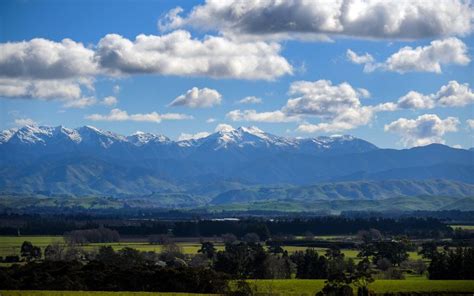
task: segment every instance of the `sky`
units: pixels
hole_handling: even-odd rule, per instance
[[[91,125],[125,135],[140,131],[162,134],[174,139],[206,136],[225,124],[233,126],[256,126],[269,133],[291,137],[311,137],[336,134],[347,134],[362,138],[384,148],[400,148],[439,143],[464,148],[474,147],[474,96],[473,35],[474,11],[472,2],[460,0],[424,1],[339,0],[291,1],[266,0],[256,1],[227,0],[191,1],[108,1],[19,1],[5,0],[0,2],[0,130],[31,124],[74,127]]]

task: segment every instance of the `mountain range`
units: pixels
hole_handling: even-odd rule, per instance
[[[232,203],[277,200],[373,200],[405,196],[442,196],[474,197],[474,151],[454,148],[439,144],[400,150],[392,149],[382,149],[364,140],[347,135],[306,138],[290,138],[273,135],[254,127],[221,130],[203,138],[179,141],[174,141],[165,136],[139,132],[129,136],[125,136],[88,126],[72,129],[64,127],[26,126],[0,132],[0,192],[30,194],[83,196],[87,195],[125,197],[130,196],[144,196],[165,201],[167,205],[177,206],[214,204],[219,205]]]

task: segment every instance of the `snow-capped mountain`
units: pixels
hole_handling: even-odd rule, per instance
[[[64,127],[26,126],[0,132],[0,192],[46,192],[70,194],[149,194],[155,192],[191,192],[195,194],[213,194],[248,186],[286,184],[291,185],[312,184],[323,181],[386,180],[401,179],[416,180],[437,178],[472,183],[474,179],[474,151],[455,149],[442,145],[433,145],[404,150],[380,149],[368,142],[351,136],[332,136],[308,138],[291,138],[272,135],[254,127],[226,128],[202,138],[182,141],[173,141],[165,136],[139,132],[126,136],[88,126],[72,129]]]
[[[150,133],[138,132],[128,136],[124,136],[111,132],[101,130],[91,126],[86,126],[75,129],[71,129],[60,126],[56,127],[42,126],[27,126],[17,129],[4,130],[0,134],[0,145],[6,148],[6,146],[43,150],[50,148],[56,152],[73,148],[83,152],[93,148],[100,150],[114,150],[121,146],[130,150],[138,149],[147,150],[166,146],[167,148],[174,147],[178,158],[186,154],[237,151],[246,151],[265,150],[266,153],[280,152],[284,151],[289,152],[314,154],[325,153],[354,153],[370,151],[376,149],[376,146],[366,141],[349,136],[340,136],[309,138],[287,138],[269,134],[255,127],[240,127],[236,129],[228,129],[216,132],[206,137],[194,140],[174,141],[165,136]],[[187,153],[182,154],[185,149]]]

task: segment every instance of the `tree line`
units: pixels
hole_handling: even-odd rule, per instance
[[[117,217],[105,220],[88,216],[71,217],[57,216],[48,217],[36,215],[38,216],[22,216],[2,217],[3,221],[8,221],[3,225],[19,225],[17,226],[6,226],[0,227],[0,235],[15,235],[19,233],[23,235],[59,235],[76,230],[97,228],[101,226],[115,230],[124,235],[146,235],[171,233],[176,236],[203,237],[219,236],[226,233],[232,233],[240,238],[247,233],[256,233],[264,239],[276,235],[303,235],[308,232],[318,235],[333,235],[354,234],[363,229],[375,228],[387,234],[396,235],[406,235],[414,237],[427,238],[449,237],[453,236],[453,230],[440,220],[431,218],[351,218],[339,216],[304,218],[284,218],[268,219],[246,218],[236,221],[231,221],[196,219],[189,221],[178,220],[168,221],[152,219],[148,220],[124,219]]]

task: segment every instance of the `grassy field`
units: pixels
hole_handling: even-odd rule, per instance
[[[180,293],[164,293],[142,292],[108,292],[96,291],[98,292],[84,291],[1,291],[0,294],[2,296],[130,296],[167,296],[185,296],[189,295],[196,296],[207,296],[210,294],[202,294]]]
[[[462,280],[429,280],[421,279],[391,280],[378,280],[370,285],[370,289],[377,293],[394,292],[457,292],[461,293],[474,292],[474,281]],[[272,293],[278,295],[313,295],[324,287],[324,280],[294,280],[249,280],[249,282],[258,292],[265,293]],[[112,292],[83,292],[39,291],[2,291],[0,295],[5,296],[73,296],[122,296],[126,295],[147,296],[176,295],[204,295],[202,294],[164,293],[150,293]]]
[[[474,281],[462,280],[451,280],[453,281],[443,280],[438,281],[423,279],[408,279],[404,280],[377,280],[370,285],[370,289],[378,293],[393,292],[474,292]],[[257,287],[258,292],[276,292],[285,295],[314,295],[314,293],[322,289],[324,285],[324,280],[257,280],[250,282]]]
[[[4,257],[10,255],[19,255],[21,244],[25,241],[30,241],[33,245],[41,247],[43,250],[48,245],[54,242],[64,243],[63,236],[0,236],[0,256]],[[124,238],[124,241],[113,243],[95,243],[82,246],[85,250],[90,251],[96,250],[101,246],[108,245],[112,246],[116,251],[126,247],[130,247],[142,251],[148,251],[161,252],[161,245],[152,245],[145,241],[127,241]],[[178,244],[181,248],[184,254],[197,254],[197,253],[201,246],[199,242],[179,242]],[[345,254],[346,258],[357,258],[358,250],[348,249],[344,249],[341,251]],[[307,249],[307,247],[297,246],[284,246],[282,247],[290,253],[297,251],[303,251]],[[422,258],[415,252],[409,252],[410,259],[416,260]],[[324,254],[327,249],[321,248],[315,248],[320,254]],[[216,243],[215,245],[218,250],[221,250],[225,247],[220,243]]]
[[[459,228],[463,229],[464,230],[469,230],[474,231],[474,225],[450,225],[450,227],[454,229]]]
[[[64,243],[63,237],[59,236],[23,236],[19,237],[15,236],[0,236],[0,256],[15,255],[19,255],[21,244],[25,241],[30,241],[33,245],[41,247],[43,250],[48,245],[54,242]],[[126,247],[130,247],[142,251],[150,251],[161,252],[161,245],[152,245],[147,242],[123,241],[124,242],[100,244],[102,243],[95,243],[82,246],[85,250],[90,251],[97,249],[101,246],[108,245],[112,246],[116,250],[118,250]],[[200,248],[200,243],[196,242],[184,242],[178,243],[184,254],[196,254]],[[216,249],[223,249],[223,244],[216,244]]]

